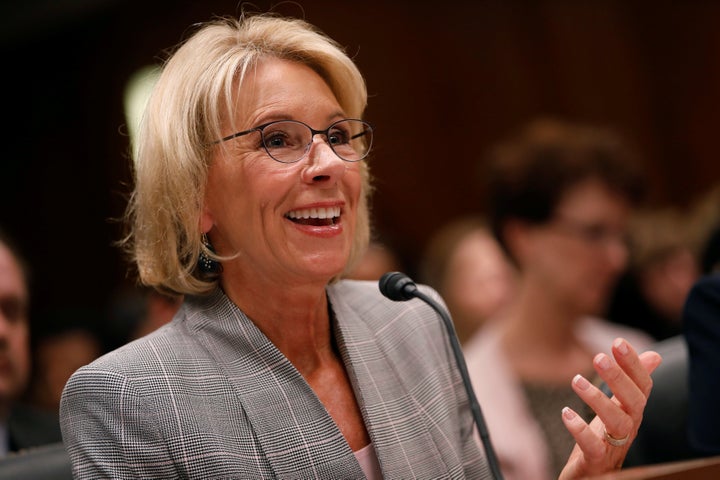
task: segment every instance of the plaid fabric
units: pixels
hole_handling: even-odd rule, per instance
[[[189,297],[172,322],[143,338],[123,346],[75,372],[65,389],[61,406],[61,427],[76,479],[195,478],[257,479],[262,478],[302,479],[309,478],[345,479],[364,478],[362,470],[337,426],[302,376],[259,330],[220,290],[206,297]],[[350,377],[385,479],[491,478],[473,435],[473,423],[467,400],[440,318],[421,301],[393,302],[382,297],[375,282],[342,281],[327,288],[336,320],[334,333]]]

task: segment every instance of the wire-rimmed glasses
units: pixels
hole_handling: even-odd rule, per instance
[[[263,147],[271,158],[282,163],[294,163],[304,158],[310,149],[315,135],[320,134],[325,136],[328,144],[335,154],[344,161],[355,162],[367,157],[373,142],[373,130],[371,125],[363,120],[355,119],[343,119],[332,123],[326,130],[317,130],[300,121],[292,120],[279,120],[260,125],[251,129],[235,133],[222,138],[215,143],[223,142],[258,131],[261,135]]]

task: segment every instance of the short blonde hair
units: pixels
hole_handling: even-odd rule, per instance
[[[305,21],[268,14],[260,15],[219,18],[204,24],[169,57],[149,98],[139,131],[134,170],[135,185],[125,215],[127,233],[121,243],[137,266],[140,282],[160,290],[183,294],[203,294],[214,289],[218,281],[200,275],[197,266],[200,253],[219,260],[201,241],[200,220],[208,171],[212,156],[211,144],[220,137],[224,119],[233,118],[233,100],[243,93],[235,91],[248,73],[264,58],[273,57],[290,60],[309,66],[327,82],[346,116],[361,119],[367,103],[366,84],[356,65],[336,42]],[[370,235],[368,198],[371,192],[370,175],[366,162],[361,162],[362,184],[355,238],[346,270],[350,269],[366,249]]]

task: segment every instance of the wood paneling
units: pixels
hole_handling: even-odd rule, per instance
[[[483,210],[483,184],[477,173],[484,151],[494,142],[534,116],[548,114],[615,127],[637,147],[647,169],[654,202],[686,204],[720,179],[716,130],[720,123],[720,2],[507,0],[438,2],[369,0],[362,2],[316,0],[282,5],[281,12],[303,15],[348,48],[365,74],[371,96],[367,118],[377,126],[377,146],[371,162],[378,189],[373,203],[375,227],[404,253],[411,269],[431,231],[454,216]],[[99,8],[80,9],[81,2],[68,2],[66,14],[29,8],[12,16],[14,28],[2,36],[4,103],[3,159],[0,168],[0,224],[21,240],[35,269],[39,298],[44,306],[82,303],[101,310],[109,291],[125,277],[125,265],[111,243],[118,236],[118,227],[107,219],[121,214],[127,173],[127,137],[123,135],[122,90],[131,73],[159,56],[182,38],[187,26],[212,15],[237,13],[236,1],[104,1]],[[269,2],[254,2],[263,9]]]

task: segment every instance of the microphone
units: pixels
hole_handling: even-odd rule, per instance
[[[449,314],[438,302],[418,289],[414,281],[402,272],[387,272],[379,279],[379,289],[384,296],[394,301],[405,301],[414,298],[418,298],[427,304],[439,314],[446,328],[457,366],[460,372],[465,389],[468,396],[473,417],[483,444],[488,464],[495,479],[503,480],[497,457],[490,440],[488,431],[477,399],[468,374],[466,363]]]

